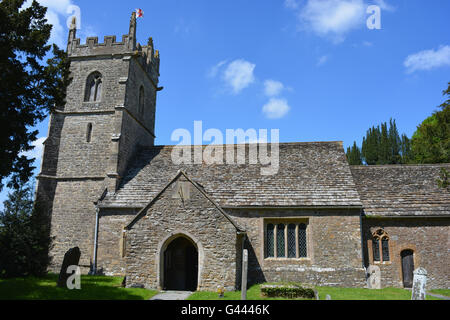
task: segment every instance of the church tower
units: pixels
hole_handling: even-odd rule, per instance
[[[123,37],[121,42],[116,42],[116,36],[106,36],[103,43],[98,43],[98,37],[86,38],[86,44],[80,44],[80,39],[76,39],[76,22],[74,18],[70,29],[67,48],[67,53],[70,60],[71,83],[67,90],[66,104],[55,108],[50,117],[48,137],[44,145],[41,173],[38,177],[37,198],[49,214],[54,247],[51,252],[53,260],[51,270],[56,271],[60,267],[65,251],[76,246],[80,247],[82,254],[81,263],[85,272],[92,264],[96,210],[95,204],[106,192],[115,193],[130,161],[140,147],[154,146],[155,136],[155,118],[159,73],[159,52],[154,50],[153,41],[149,39],[147,46],[142,46],[136,42],[136,14],[133,12],[130,23],[129,33]]]

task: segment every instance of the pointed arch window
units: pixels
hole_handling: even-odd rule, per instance
[[[102,90],[102,75],[98,72],[94,72],[88,77],[87,81],[86,90],[85,101],[88,102],[97,102],[101,100]]]
[[[372,242],[373,258],[374,262],[386,262],[390,261],[389,242],[389,237],[387,233],[382,229],[378,229],[372,236]]]

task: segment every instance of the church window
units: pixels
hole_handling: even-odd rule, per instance
[[[372,244],[373,258],[374,262],[386,262],[390,261],[389,242],[389,237],[387,233],[382,229],[378,229],[372,236]]]
[[[92,135],[92,131],[93,127],[92,123],[88,123],[87,127],[86,138],[86,142],[89,143],[91,142]]]
[[[300,224],[298,227],[298,245],[299,257],[302,258],[306,258],[307,256],[307,241],[306,228],[307,228],[305,224]]]
[[[285,225],[283,224],[278,224],[277,227],[277,257],[281,258],[286,256],[285,253]]]
[[[275,228],[273,224],[269,224],[267,225],[266,242],[266,257],[274,257],[274,230]]]
[[[88,77],[86,89],[85,101],[88,102],[96,102],[101,100],[102,88],[102,77],[100,73],[96,72],[94,72]]]
[[[292,259],[307,258],[307,225],[304,223],[296,223],[291,221],[286,223],[269,223],[266,225],[265,236],[265,258],[285,258]]]

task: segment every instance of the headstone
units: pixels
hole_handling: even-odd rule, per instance
[[[332,300],[330,295],[326,295],[326,300]]]
[[[412,300],[425,300],[426,298],[426,289],[427,275],[427,271],[423,268],[419,268],[414,271],[413,285],[412,292]]]
[[[368,288],[371,289],[381,289],[381,273],[380,268],[379,266],[371,265],[367,268],[368,278]]]
[[[241,300],[247,300],[247,283],[248,263],[248,251],[246,248],[243,252],[242,269],[242,276],[241,295]]]
[[[64,258],[59,276],[57,284],[58,287],[64,288],[66,287],[67,279],[72,275],[67,273],[67,269],[71,266],[78,266],[81,255],[81,253],[80,248],[76,247],[67,251],[65,255],[64,254]]]
[[[314,293],[315,297],[316,300],[320,300],[319,295],[317,289],[314,289]]]

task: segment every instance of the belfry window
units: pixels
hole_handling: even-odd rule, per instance
[[[102,88],[102,77],[100,73],[96,72],[94,72],[89,76],[87,81],[86,90],[85,101],[88,102],[97,102],[101,100]]]
[[[389,242],[389,238],[388,234],[382,229],[378,229],[372,236],[372,244],[373,258],[374,262],[386,262],[390,261]]]
[[[303,223],[287,222],[289,223],[268,223],[265,228],[265,258],[285,258],[292,259],[307,258],[307,225]]]

